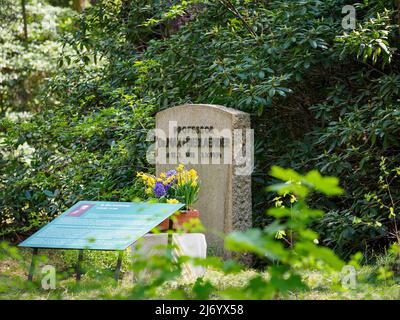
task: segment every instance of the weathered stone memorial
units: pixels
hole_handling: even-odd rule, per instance
[[[197,104],[177,106],[160,112],[156,115],[156,125],[155,136],[151,137],[155,140],[154,161],[156,165],[157,174],[173,168],[178,164],[184,164],[188,168],[197,169],[201,182],[199,199],[195,206],[200,212],[200,218],[207,230],[207,242],[213,253],[228,256],[229,254],[223,251],[223,240],[222,235],[235,230],[244,230],[251,227],[252,223],[251,188],[251,174],[253,167],[253,132],[250,128],[250,116],[246,113],[221,106]]]

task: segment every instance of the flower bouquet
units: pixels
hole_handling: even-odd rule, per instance
[[[185,204],[184,209],[175,213],[172,219],[174,223],[172,228],[177,229],[183,226],[183,224],[188,222],[192,219],[198,219],[200,215],[198,210],[193,209],[193,205],[198,199],[199,188],[200,188],[198,175],[195,169],[187,170],[182,164],[172,170],[161,173],[158,177],[141,172],[137,173],[137,177],[141,179],[146,188],[145,191],[149,196],[151,198],[156,198],[159,202],[166,203],[181,203]],[[165,219],[158,227],[163,231],[168,230],[169,226],[169,219]]]

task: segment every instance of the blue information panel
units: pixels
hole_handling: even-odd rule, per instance
[[[41,248],[76,249],[113,250],[123,250],[136,241],[178,210],[183,207],[183,204],[168,204],[136,202],[132,203],[128,202],[111,202],[81,201],[76,204],[23,242],[18,245],[22,247]]]

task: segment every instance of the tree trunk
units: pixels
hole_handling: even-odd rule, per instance
[[[399,29],[400,27],[400,0],[396,0],[397,10],[397,22]]]
[[[25,41],[28,39],[27,23],[26,6],[26,0],[21,0],[22,11],[23,21],[23,29]]]
[[[73,0],[73,9],[79,12],[81,12],[85,9],[86,5],[86,0]]]

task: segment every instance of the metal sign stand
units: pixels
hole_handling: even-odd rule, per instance
[[[168,234],[167,247],[167,254],[170,259],[172,259],[173,255],[172,241],[173,239],[173,221],[170,217],[169,220]]]
[[[52,221],[47,224],[35,233],[20,243],[19,247],[31,248],[33,251],[32,261],[29,269],[28,280],[33,281],[34,276],[37,263],[38,263],[37,257],[39,249],[52,249],[77,250],[79,251],[76,264],[76,281],[81,281],[81,265],[84,258],[84,250],[94,250],[119,251],[114,277],[117,282],[120,277],[122,264],[123,251],[181,208],[183,204],[152,203],[144,202],[121,202],[99,201],[80,201]],[[93,234],[93,238],[106,239],[111,239],[114,241],[107,242],[93,243],[89,242],[87,246],[82,246],[83,241],[88,240],[84,235],[88,233]],[[103,222],[104,215],[111,212],[106,210],[112,210],[113,214],[105,219],[110,222],[110,228],[97,228],[96,225]],[[170,219],[168,242],[170,248],[172,246],[173,234],[173,221]],[[53,241],[49,242],[45,239],[47,239],[52,237]],[[143,219],[144,214],[149,219]],[[72,231],[79,231],[78,235]],[[82,229],[88,232],[81,233]]]
[[[83,260],[83,249],[79,250],[78,258],[76,268],[76,280],[78,283],[81,279],[81,263]]]
[[[33,278],[37,261],[37,256],[40,248],[33,248],[32,258],[28,276],[28,281],[33,281]],[[78,283],[81,279],[81,266],[84,256],[84,249],[79,249],[78,257],[76,267],[76,280]],[[168,253],[172,258],[172,254],[173,226],[173,220],[169,217],[168,238]],[[117,283],[118,283],[120,277],[122,264],[123,251],[119,251],[114,278]]]
[[[28,281],[32,281],[35,269],[36,260],[38,253],[38,248],[33,248],[33,251],[31,263],[28,276]]]
[[[172,236],[173,226],[173,222],[171,218],[169,220],[169,224],[168,231],[171,231],[168,234],[168,245],[171,245],[172,243]]]
[[[28,276],[28,281],[33,281],[33,278],[35,270],[39,248],[33,248],[32,258]],[[83,260],[84,254],[84,250],[80,249],[78,254],[78,258],[76,266],[76,280],[78,283],[81,279],[81,264]],[[122,262],[123,251],[119,251],[118,259],[117,261],[115,273],[114,279],[118,282],[118,281],[120,277]]]
[[[119,252],[116,268],[115,272],[115,276],[114,277],[116,282],[118,282],[119,278],[120,278],[120,274],[121,270],[122,262],[123,251],[119,251]]]

